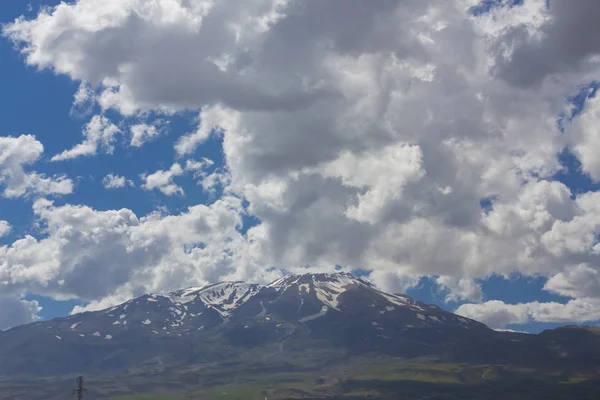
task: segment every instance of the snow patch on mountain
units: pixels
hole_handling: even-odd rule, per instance
[[[391,303],[403,307],[408,307],[417,310],[423,311],[425,309],[416,302],[412,299],[400,295],[390,294],[384,292],[378,291],[382,296]]]
[[[170,293],[154,295],[153,296],[160,296],[168,299],[171,304],[170,308],[172,312],[178,314],[181,318],[185,317],[185,312],[192,303],[199,303],[218,312],[222,318],[228,318],[233,310],[245,303],[261,290],[263,286],[256,284],[251,284],[243,282],[222,282],[200,287],[193,287]]]
[[[198,296],[203,303],[214,307],[221,311],[226,312],[238,307],[246,302],[259,291],[262,286],[243,282],[223,282],[205,288],[198,292]]]
[[[301,319],[298,321],[303,323],[306,322],[311,321],[324,316],[327,314],[328,308],[327,306],[323,306],[320,312],[312,315],[301,318]]]
[[[117,306],[84,316],[80,315],[64,326],[65,330],[92,336],[118,338],[120,332],[142,330],[149,334],[176,335],[212,329],[243,318],[262,318],[279,322],[283,320],[303,323],[326,317],[331,318],[339,313],[364,316],[369,325],[375,318],[374,327],[388,330],[388,324],[401,324],[405,326],[431,327],[449,324],[466,328],[477,326],[477,322],[448,313],[438,307],[431,307],[406,296],[382,292],[367,281],[345,273],[329,274],[308,274],[283,277],[266,286],[241,282],[223,282],[200,287],[194,287],[169,293],[144,295]],[[52,333],[61,334],[63,338],[69,338],[68,333],[56,330]],[[247,304],[247,308],[239,308]]]
[[[261,312],[256,316],[258,317],[262,317],[266,316],[267,311],[266,310],[262,301],[260,301],[261,308],[262,308]]]
[[[267,286],[273,288],[282,293],[291,290],[295,290],[299,295],[304,296],[310,295],[313,291],[318,300],[324,305],[332,309],[339,311],[339,296],[350,288],[356,286],[361,286],[373,288],[373,285],[348,273],[323,273],[319,274],[312,274],[296,275],[280,278]]]

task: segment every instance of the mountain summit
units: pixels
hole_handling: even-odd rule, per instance
[[[407,296],[385,293],[367,281],[346,273],[291,275],[277,280],[266,286],[241,282],[221,282],[198,288],[189,288],[170,293],[145,295],[105,310],[74,315],[68,318],[34,324],[29,327],[44,325],[62,340],[74,336],[87,340],[94,337],[114,339],[131,331],[159,336],[188,335],[195,331],[204,331],[246,319],[265,321],[277,320],[293,324],[308,324],[312,327],[320,318],[319,325],[346,317],[361,317],[373,335],[383,337],[387,334],[397,334],[404,330],[417,327],[452,326],[468,329],[485,327],[478,322],[449,313],[437,307],[422,303]]]
[[[479,322],[450,313],[436,306],[426,304],[407,296],[383,292],[366,280],[344,273],[294,275],[281,278],[267,285],[238,282],[223,282],[166,293],[144,295],[109,309],[29,324],[0,333],[0,375],[46,375],[91,372],[99,374],[136,370],[149,372],[194,365],[209,365],[225,361],[255,359],[263,365],[295,365],[293,360],[308,357],[310,364],[366,355],[409,358],[425,356],[455,362],[502,363],[597,367],[599,357],[598,335],[577,329],[564,329],[533,335],[493,331]]]

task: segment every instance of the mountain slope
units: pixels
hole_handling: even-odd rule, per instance
[[[410,358],[428,356],[447,362],[488,363],[511,363],[524,366],[533,365],[551,368],[592,369],[600,367],[600,335],[579,329],[559,330],[537,335],[496,332],[479,323],[407,297],[383,292],[364,280],[345,273],[331,274],[310,274],[285,277],[265,286],[240,282],[225,282],[163,294],[148,294],[106,310],[85,313],[19,327],[0,333],[0,377],[27,375],[44,376],[87,372],[106,374],[132,370],[156,372],[193,365],[216,363],[239,359],[256,359],[264,368],[281,364],[296,368],[303,362],[309,367],[368,354]],[[578,340],[573,342],[568,339],[578,335]]]

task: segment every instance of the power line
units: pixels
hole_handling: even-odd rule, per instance
[[[83,400],[83,396],[84,392],[87,392],[87,389],[84,388],[83,383],[83,376],[79,376],[77,379],[77,389],[75,389],[72,393],[77,395],[77,400]]]

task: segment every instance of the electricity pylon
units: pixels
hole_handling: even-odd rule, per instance
[[[83,396],[84,392],[87,392],[87,388],[86,390],[83,386],[83,376],[79,376],[77,379],[77,385],[78,387],[73,392],[74,395],[77,395],[77,400],[83,400]]]

